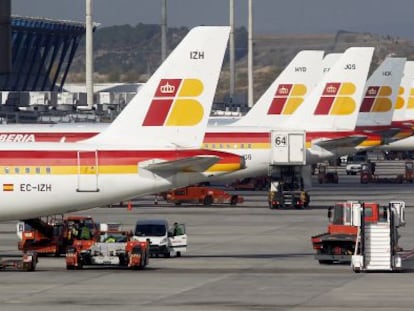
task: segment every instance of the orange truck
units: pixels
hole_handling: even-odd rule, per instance
[[[361,207],[361,202],[353,201],[348,201],[346,202],[336,203],[334,207],[330,207],[328,211],[328,216],[329,222],[327,232],[311,237],[313,248],[316,252],[315,257],[321,264],[330,264],[336,262],[351,262],[351,258],[355,251],[358,229],[357,223],[360,221],[355,210]],[[366,202],[364,204],[365,211],[364,216],[365,222],[378,222],[380,218],[380,207],[378,203]]]
[[[189,187],[180,188],[167,192],[164,196],[166,201],[169,203],[173,203],[176,205],[180,205],[183,203],[198,204],[202,204],[206,206],[209,206],[213,204],[225,204],[236,205],[244,202],[244,198],[241,196],[229,193],[223,190],[215,188],[202,186],[187,186]]]
[[[59,256],[66,253],[66,248],[71,245],[73,241],[80,233],[80,226],[87,226],[92,234],[98,234],[98,226],[90,216],[80,216],[72,215],[67,217],[59,216],[31,219],[20,222],[17,225],[17,233],[19,237],[18,249],[24,252],[35,252],[40,255],[52,255]]]
[[[81,269],[85,266],[116,266],[127,267],[133,269],[143,269],[149,263],[149,240],[140,242],[132,239],[132,232],[117,230],[101,231],[98,238],[97,236],[87,240],[79,239],[75,239],[72,245],[67,248],[66,257],[66,266],[68,270]]]

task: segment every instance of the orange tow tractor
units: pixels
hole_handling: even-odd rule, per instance
[[[134,269],[143,269],[149,263],[149,241],[141,242],[131,239],[132,235],[131,232],[116,230],[109,230],[100,232],[99,238],[83,239],[74,240],[73,245],[67,248],[66,257],[66,266],[68,270],[81,269],[85,266],[91,266],[95,265],[106,266],[119,266]]]
[[[242,203],[244,200],[242,196],[234,194],[231,194],[223,190],[215,188],[202,186],[189,186],[182,188],[176,189],[166,193],[164,196],[168,203],[173,203],[176,205],[180,205],[183,203],[197,204],[201,204],[207,206],[214,204],[225,204],[236,205]]]
[[[58,215],[41,218],[30,219],[17,223],[17,233],[19,237],[18,249],[24,252],[35,252],[40,255],[52,255],[59,256],[65,254],[67,246],[71,245],[73,241],[80,233],[78,228],[81,226],[87,226],[92,234],[96,234],[98,231],[98,226],[90,216],[84,216],[70,215],[66,217],[62,215]]]

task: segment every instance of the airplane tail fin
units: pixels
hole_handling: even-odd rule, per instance
[[[414,91],[413,87],[414,75],[414,61],[407,61],[404,67],[404,71],[400,86],[399,92],[396,103],[394,114],[392,120],[397,122],[414,120]]]
[[[387,57],[374,72],[367,81],[365,89],[364,96],[357,119],[357,127],[390,125],[392,121],[396,100],[403,73],[404,65],[406,61],[406,58],[397,58]]]
[[[230,26],[202,26],[193,28],[171,53],[152,76],[106,130],[87,141],[92,143],[113,144],[157,148],[178,147],[201,147],[220,73],[230,31]]]
[[[298,109],[289,119],[281,125],[288,128],[311,130],[317,131],[318,130],[354,130],[369,69],[374,49],[371,47],[355,47],[348,48],[313,90],[311,94],[306,98],[304,103]]]
[[[323,74],[327,74],[337,61],[342,57],[343,53],[330,53],[326,55],[325,55],[324,59],[323,57],[322,65],[323,71],[322,69]],[[320,81],[318,80],[314,82],[316,84]]]
[[[321,67],[324,51],[314,51],[306,50],[298,53],[295,57],[276,79],[245,116],[228,126],[262,126],[275,127],[288,116],[292,115],[302,103],[313,87],[315,82],[319,80],[322,74]]]

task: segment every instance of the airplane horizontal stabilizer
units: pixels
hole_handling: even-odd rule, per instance
[[[198,156],[187,158],[171,161],[166,161],[154,163],[149,163],[146,165],[140,167],[157,174],[162,174],[169,173],[173,174],[181,172],[203,172],[213,165],[217,163],[220,159],[220,157],[211,155],[201,155]]]
[[[376,133],[383,137],[387,138],[391,138],[399,133],[402,130],[399,128],[391,128],[387,129],[376,131]]]
[[[327,150],[331,150],[336,148],[345,147],[355,147],[357,146],[365,140],[367,139],[367,136],[363,135],[353,135],[351,136],[334,139],[322,139],[315,142],[313,142],[313,144],[318,146]]]

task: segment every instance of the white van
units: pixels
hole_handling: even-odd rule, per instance
[[[184,224],[175,223],[173,228],[169,228],[167,220],[163,219],[141,219],[143,220],[138,220],[135,227],[133,239],[135,240],[142,241],[150,240],[150,256],[157,256],[162,255],[166,257],[176,256],[179,257],[187,251],[187,236]]]

